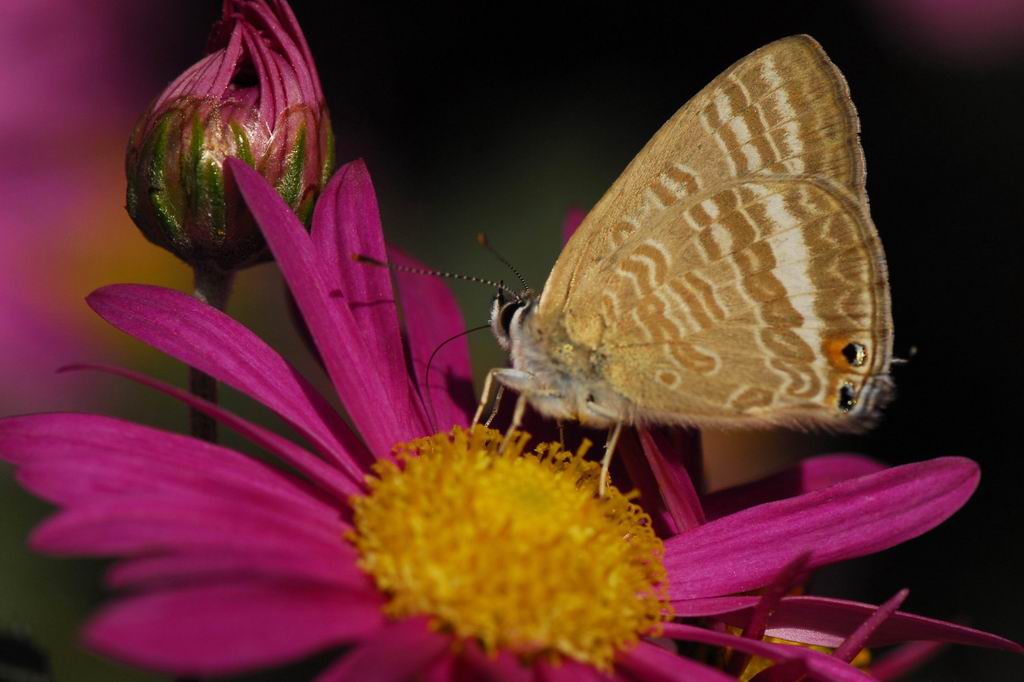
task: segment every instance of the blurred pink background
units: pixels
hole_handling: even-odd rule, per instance
[[[159,72],[160,44],[150,51],[122,38],[125,26],[165,26],[168,45],[173,39],[171,3],[140,3],[127,0],[5,0],[0,28],[0,89],[4,94],[0,112],[0,314],[0,414],[56,408],[86,408],[111,402],[89,388],[90,378],[53,374],[56,367],[75,360],[128,358],[133,346],[104,331],[84,304],[83,297],[94,288],[110,281],[141,280],[180,286],[189,280],[185,268],[151,247],[137,233],[123,210],[123,155],[127,136],[136,116],[167,75]]]
[[[1019,0],[870,0],[883,26],[901,38],[907,39],[933,56],[940,56],[969,63],[990,63],[1018,56],[1024,52],[1024,3]]]

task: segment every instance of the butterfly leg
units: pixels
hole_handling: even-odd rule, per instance
[[[527,402],[526,395],[521,393],[518,397],[515,406],[511,422],[507,430],[499,450],[503,452],[511,440],[514,434],[519,428],[522,422]]]
[[[499,368],[493,368],[486,375],[483,388],[478,406],[470,426],[474,426],[479,423],[489,398],[495,375],[502,370]]]
[[[495,397],[491,411],[487,419],[483,424],[487,427],[491,427],[493,421],[498,413],[505,388],[503,384],[499,384]]]
[[[601,466],[601,471],[599,483],[599,497],[603,497],[605,492],[609,476],[611,460],[621,434],[623,426],[623,422],[617,422],[613,428],[609,431]]]

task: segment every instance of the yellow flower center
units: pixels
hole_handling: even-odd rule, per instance
[[[457,637],[476,639],[487,651],[507,650],[526,659],[567,656],[609,671],[616,651],[633,645],[641,635],[658,634],[661,623],[672,616],[666,597],[662,542],[652,532],[649,516],[611,485],[601,499],[596,495],[600,466],[583,458],[589,442],[574,454],[553,443],[539,445],[533,452],[522,453],[530,435],[522,434],[500,453],[501,433],[477,425],[470,431],[459,429],[397,446],[400,465],[380,461],[368,481],[369,494],[353,498],[355,529],[350,538],[360,553],[360,565],[390,599],[386,611],[393,618],[430,615],[436,627]]]

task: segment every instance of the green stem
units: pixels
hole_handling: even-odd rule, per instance
[[[221,311],[225,309],[231,288],[233,273],[222,271],[213,267],[198,265],[194,267],[194,297]],[[216,379],[190,366],[189,371],[190,391],[195,395],[215,404],[218,402]],[[218,430],[216,421],[202,413],[190,407],[190,431],[193,436],[213,443],[217,442]],[[199,682],[199,678],[193,677],[178,677],[175,682]]]
[[[198,265],[194,267],[194,297],[219,310],[224,311],[230,292],[233,274],[215,268]],[[189,381],[190,390],[192,394],[216,404],[218,400],[217,382],[214,378],[194,368],[190,368]],[[190,407],[190,431],[193,436],[210,442],[217,442],[218,436],[217,423],[210,417]]]

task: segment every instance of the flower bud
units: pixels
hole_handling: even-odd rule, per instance
[[[179,76],[144,113],[130,137],[126,162],[128,212],[148,240],[169,250],[193,266],[230,271],[269,259],[269,252],[257,226],[223,167],[224,159],[235,156],[261,172],[303,221],[307,223],[315,200],[334,168],[334,141],[328,113],[314,63],[301,29],[285,0],[224,0],[222,19],[213,27],[208,55]]]

